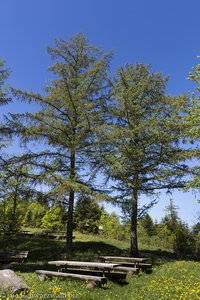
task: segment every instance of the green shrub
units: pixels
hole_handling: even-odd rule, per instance
[[[63,229],[65,222],[65,215],[66,215],[63,209],[59,206],[56,206],[49,209],[48,209],[46,213],[42,219],[42,222],[41,227],[45,229],[50,231],[59,230]]]
[[[40,203],[36,201],[34,202],[32,202],[28,207],[26,211],[26,213],[23,220],[22,221],[22,225],[28,227],[41,227],[42,222],[42,218],[43,218],[46,212],[47,208],[47,206],[45,206]]]
[[[114,213],[108,214],[110,213],[103,212],[102,217],[101,215],[100,223],[99,223],[102,228],[102,234],[106,237],[108,237],[113,238],[119,240],[123,240],[124,238],[124,232],[123,227],[120,222],[119,217]]]

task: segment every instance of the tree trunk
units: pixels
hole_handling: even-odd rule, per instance
[[[4,199],[3,201],[3,220],[2,225],[3,223],[2,227],[3,225],[3,232],[5,233],[7,228],[6,215],[6,203]]]
[[[74,200],[74,191],[70,191],[69,198],[68,212],[67,221],[67,241],[66,245],[67,249],[67,254],[68,258],[70,258],[73,248],[73,218]]]
[[[137,232],[137,221],[138,203],[138,190],[135,188],[133,192],[132,206],[131,209],[131,240],[130,255],[133,256],[138,256],[138,249]]]
[[[15,229],[16,225],[16,214],[17,204],[18,188],[16,187],[14,192],[13,203],[13,210],[11,216],[10,225],[10,229],[11,231]]]
[[[70,258],[72,253],[73,247],[73,220],[74,202],[74,192],[71,188],[71,190],[69,194],[68,213],[67,216],[67,237],[66,241],[67,257]],[[70,164],[70,179],[73,180],[75,176],[75,151],[71,151]]]
[[[22,279],[14,273],[15,272],[9,269],[4,269],[6,270],[0,270],[0,290],[10,290],[10,292],[15,293],[20,293],[24,291],[27,292],[31,289],[22,281]]]

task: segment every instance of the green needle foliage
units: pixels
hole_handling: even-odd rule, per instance
[[[187,139],[192,140],[190,141],[194,142],[200,139],[200,128],[199,124],[200,116],[200,64],[197,64],[196,66],[192,68],[192,70],[189,75],[189,79],[195,83],[197,85],[195,93],[193,93],[192,102],[193,105],[190,110],[188,114],[188,134]],[[198,164],[195,164],[193,168],[193,180],[188,183],[187,188],[191,188],[198,189],[199,191],[200,186],[199,182],[200,174],[200,168]],[[199,147],[197,143],[196,144],[196,157],[199,161],[200,156]]]
[[[7,78],[8,79],[10,72],[10,70],[5,68],[4,63],[0,58],[0,105],[4,105],[9,103],[11,100],[11,99],[8,95],[8,87],[6,83]],[[0,126],[0,130],[1,138],[0,149],[8,145],[8,138],[9,132],[8,128],[3,125],[2,122],[2,117],[1,115]],[[2,162],[1,163],[2,165]]]
[[[108,126],[102,137],[102,142],[106,143],[110,142],[109,147],[102,148],[102,155],[101,157],[104,161],[104,169],[107,176],[113,180],[113,187],[116,191],[116,199],[117,203],[129,212],[131,223],[131,247],[130,251],[131,255],[138,255],[137,230],[138,208],[140,195],[154,195],[160,190],[170,190],[176,188],[182,188],[185,186],[190,169],[186,163],[190,157],[194,154],[192,148],[184,146],[182,142],[188,125],[186,115],[192,104],[188,96],[184,95],[175,97],[165,95],[168,78],[163,77],[162,74],[151,72],[149,66],[142,64],[133,65],[127,64],[125,68],[119,67],[115,81],[115,85],[113,93],[113,104],[110,110],[112,121]]]
[[[98,128],[103,122],[106,103],[109,97],[110,87],[110,82],[108,76],[111,54],[103,54],[99,48],[90,45],[87,39],[84,35],[78,34],[68,41],[60,40],[55,41],[56,48],[49,47],[48,52],[55,63],[48,68],[53,75],[50,85],[46,87],[46,95],[24,92],[13,88],[13,94],[23,101],[36,103],[42,108],[35,113],[13,114],[9,123],[14,133],[19,135],[22,141],[26,143],[33,142],[42,143],[47,146],[47,151],[35,152],[32,146],[32,151],[21,157],[35,166],[37,179],[46,184],[50,187],[50,194],[56,195],[57,199],[66,204],[68,208],[67,217],[67,252],[69,256],[72,250],[73,224],[73,214],[75,193],[92,193],[92,187],[88,180],[88,171],[91,154],[97,146],[96,133]]]
[[[103,209],[101,209],[96,201],[91,197],[85,196],[87,195],[84,195],[80,196],[76,203],[75,208],[75,212],[74,214],[75,218],[76,230],[78,230],[82,233],[92,233],[97,234],[99,231],[99,223],[101,216],[103,212]]]
[[[5,104],[6,104],[10,101],[12,100],[7,96],[7,89],[6,84],[5,84],[8,77],[10,73],[10,70],[9,69],[5,69],[4,64],[4,63],[0,58],[0,105]]]

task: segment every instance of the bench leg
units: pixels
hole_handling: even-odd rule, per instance
[[[92,289],[96,287],[97,285],[98,284],[94,281],[88,281],[87,285],[86,286],[87,289]],[[100,284],[99,284],[100,286],[102,285]]]
[[[40,281],[43,282],[44,282],[47,277],[45,274],[39,274],[38,276]]]

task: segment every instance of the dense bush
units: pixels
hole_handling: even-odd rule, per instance
[[[46,230],[52,231],[56,230],[60,230],[64,228],[66,218],[66,214],[62,207],[58,206],[53,206],[55,207],[49,208],[46,212],[46,213],[42,219],[41,223],[41,227],[45,229]]]
[[[0,226],[0,230],[5,231],[14,230],[18,230],[20,229],[22,220],[24,219],[25,207],[27,207],[27,203],[26,201],[22,202],[20,202],[18,206],[14,209],[13,200],[12,198],[8,198],[0,203],[0,221],[1,219]]]
[[[26,213],[22,222],[23,227],[24,226],[31,227],[41,227],[42,221],[42,219],[46,212],[48,208],[48,207],[43,205],[40,203],[36,201],[30,204],[26,210]]]

